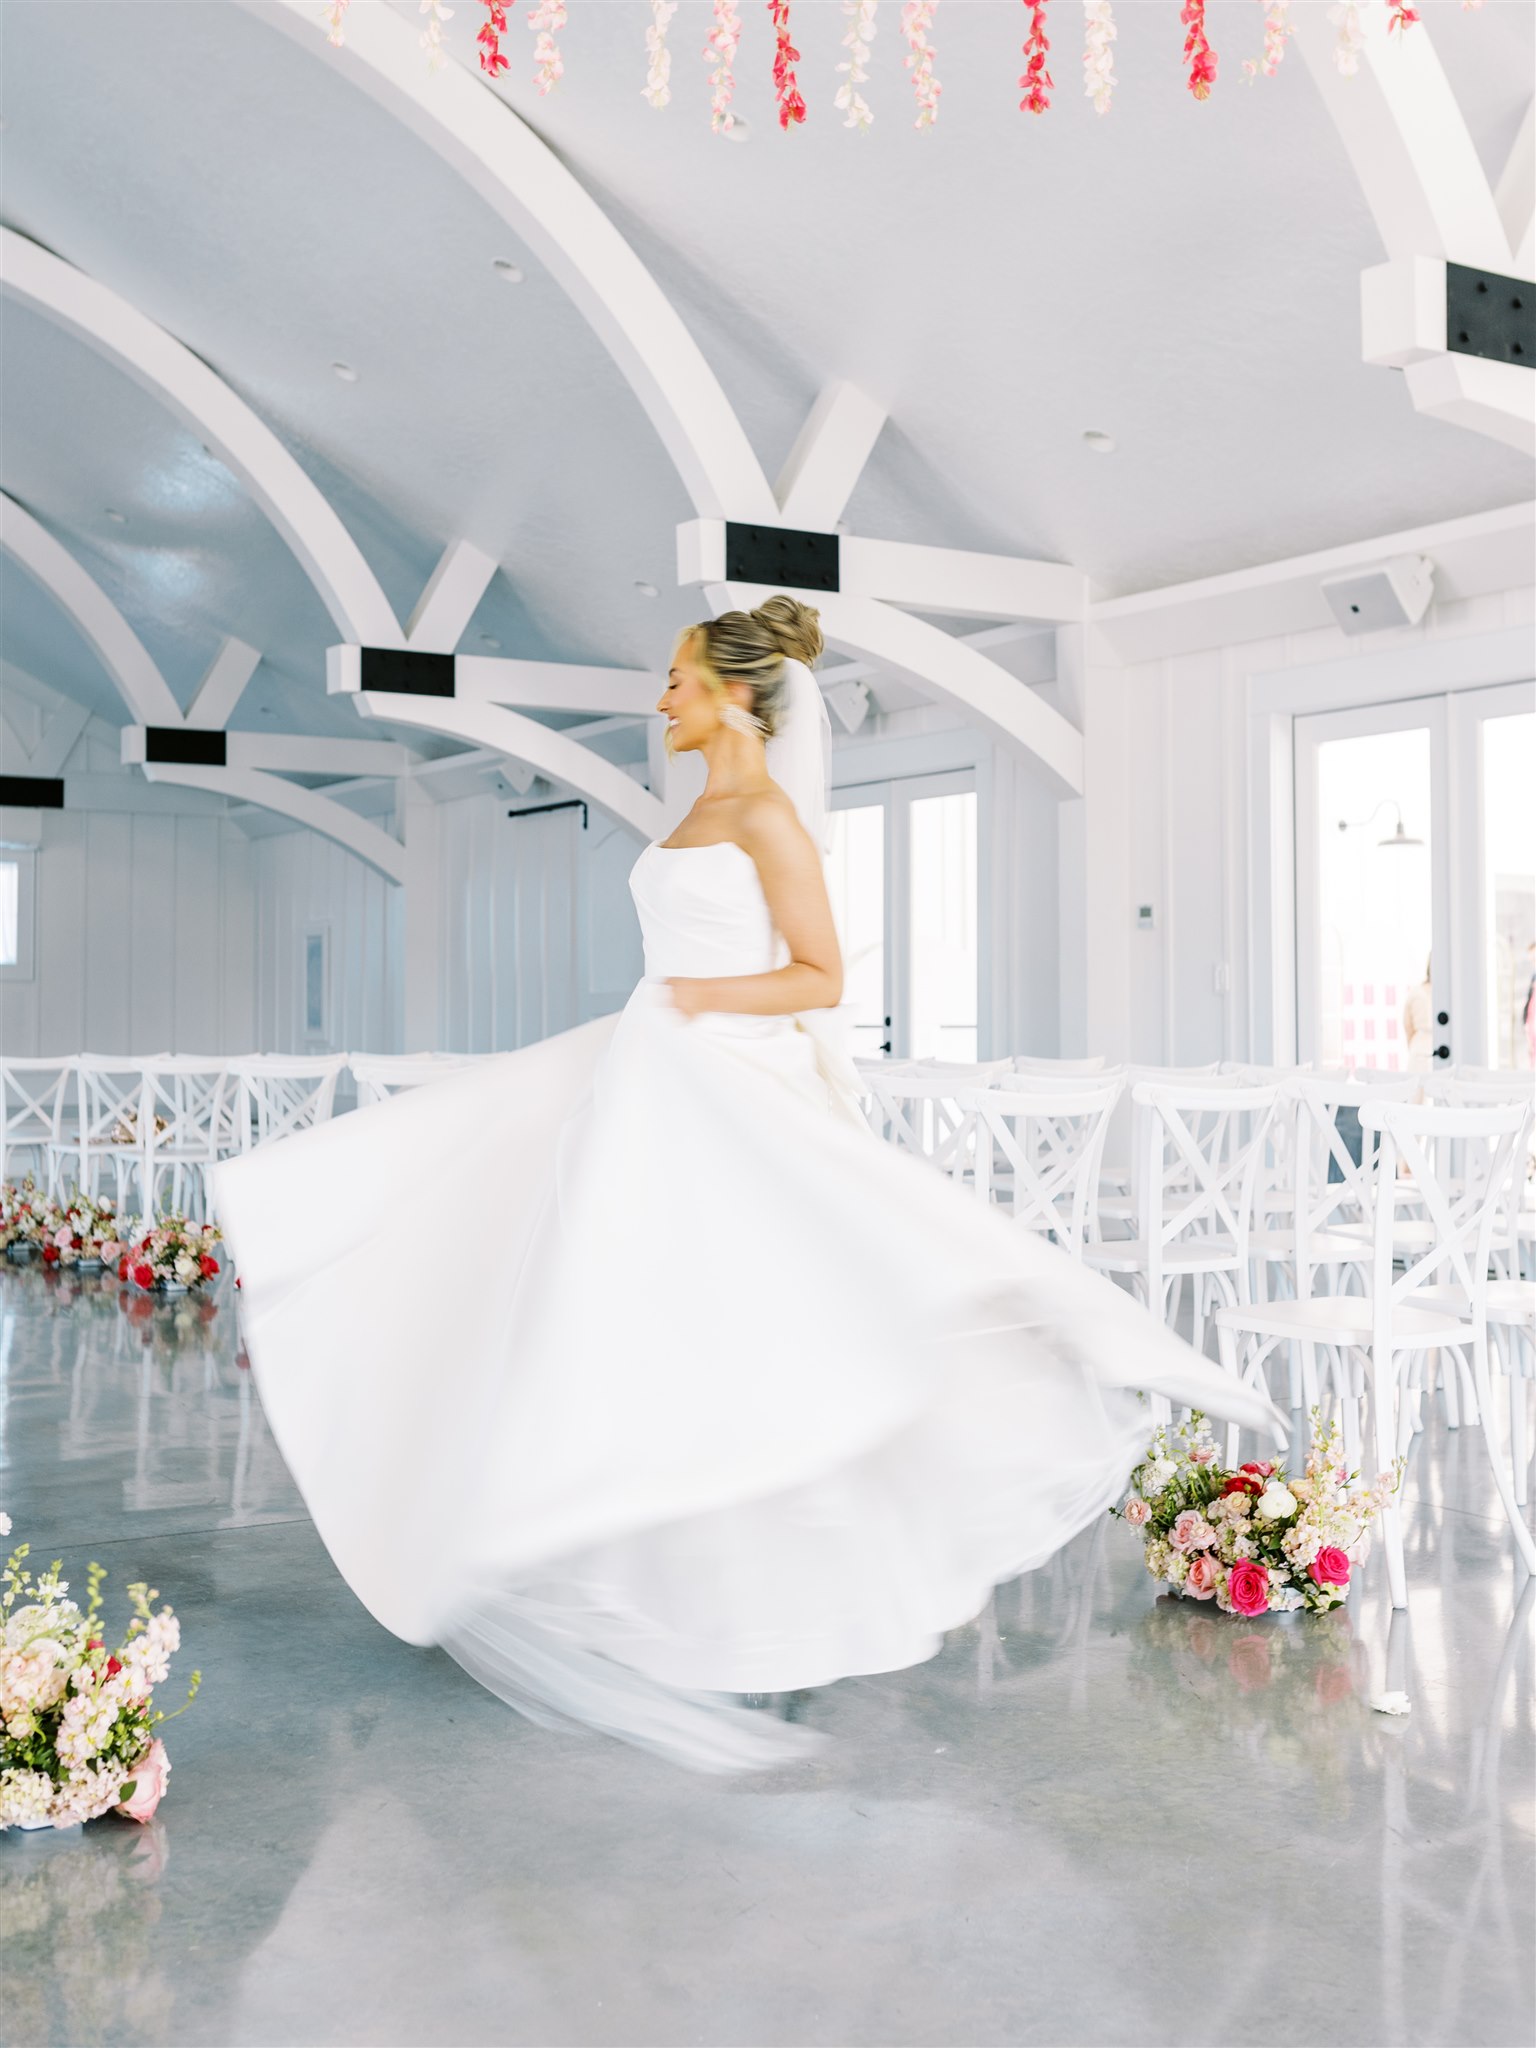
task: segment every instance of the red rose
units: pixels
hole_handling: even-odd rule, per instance
[[[1272,1462],[1246,1462],[1239,1469],[1243,1472],[1256,1475],[1266,1480],[1274,1474],[1276,1467]]]
[[[1344,1551],[1334,1546],[1324,1546],[1318,1552],[1310,1566],[1311,1576],[1318,1585],[1348,1586],[1350,1577],[1350,1560]]]
[[[1234,1612],[1248,1616],[1258,1615],[1267,1611],[1269,1574],[1268,1569],[1251,1560],[1244,1559],[1233,1566],[1228,1581],[1228,1598]]]
[[[60,1256],[59,1248],[52,1243],[44,1247],[43,1256],[45,1265],[57,1262]]]
[[[126,1282],[129,1277],[129,1258],[125,1255],[118,1263],[117,1276],[120,1281]]]
[[[133,1279],[141,1288],[149,1289],[154,1283],[154,1273],[152,1267],[146,1264],[138,1264],[133,1271]]]
[[[210,1277],[218,1273],[219,1269],[218,1261],[210,1255],[205,1254],[200,1257],[200,1274],[205,1278]]]
[[[1263,1492],[1264,1480],[1244,1471],[1239,1471],[1228,1478],[1221,1489],[1223,1497],[1238,1493],[1245,1493],[1256,1497]]]

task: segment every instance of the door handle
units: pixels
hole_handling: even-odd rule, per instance
[[[1449,1059],[1451,1051],[1449,1045],[1441,1045],[1433,1048],[1433,1056],[1437,1059]]]

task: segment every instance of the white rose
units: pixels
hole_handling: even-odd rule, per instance
[[[1255,1504],[1254,1511],[1257,1518],[1268,1521],[1277,1521],[1285,1519],[1295,1514],[1299,1504],[1289,1488],[1278,1482],[1271,1480]]]

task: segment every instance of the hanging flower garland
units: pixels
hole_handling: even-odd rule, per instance
[[[729,109],[734,92],[734,60],[743,29],[736,0],[713,0],[714,24],[707,37],[702,54],[713,67],[708,75],[711,92],[711,129],[717,133],[729,131],[736,123]]]
[[[792,123],[805,123],[806,105],[799,90],[793,66],[801,55],[790,39],[790,0],[767,0],[776,33],[776,44],[773,71],[778,108],[779,125],[785,132]]]
[[[1117,30],[1112,16],[1110,0],[1084,0],[1085,26],[1085,46],[1084,55],[1085,93],[1092,101],[1096,112],[1101,115],[1109,112],[1115,82],[1110,44],[1117,38]]]
[[[871,42],[876,32],[875,14],[878,0],[843,0],[843,12],[850,26],[842,39],[842,46],[850,51],[850,58],[837,64],[837,72],[849,74],[835,95],[834,106],[846,113],[845,126],[868,130],[872,122],[872,112],[858,88],[867,81]]]
[[[1329,20],[1336,26],[1335,56],[1336,68],[1342,76],[1353,76],[1358,72],[1364,41],[1356,0],[1339,0],[1329,11]]]
[[[1265,32],[1263,53],[1260,60],[1244,59],[1242,67],[1246,82],[1251,83],[1259,75],[1270,77],[1275,75],[1283,59],[1286,45],[1294,31],[1288,19],[1289,0],[1268,0],[1265,9]]]
[[[1040,114],[1049,109],[1049,93],[1054,83],[1045,66],[1049,45],[1045,32],[1046,0],[1024,0],[1031,13],[1030,29],[1024,45],[1027,61],[1026,70],[1018,82],[1026,91],[1019,110]]]
[[[671,58],[666,46],[666,34],[671,18],[677,10],[678,0],[651,0],[653,22],[645,33],[648,56],[647,82],[642,94],[654,108],[661,109],[669,103],[671,96],[669,81]]]
[[[1201,102],[1208,99],[1216,77],[1217,58],[1205,35],[1205,0],[1185,0],[1179,17],[1188,30],[1183,55],[1189,65],[1188,88],[1194,97]]]
[[[481,69],[493,78],[509,68],[509,60],[501,53],[500,38],[507,31],[506,0],[483,0],[487,16],[476,36]]]
[[[913,89],[918,111],[914,126],[920,130],[932,128],[936,120],[942,87],[934,75],[934,52],[929,36],[937,0],[905,0],[900,20],[900,31],[907,45],[904,67],[913,73]]]
[[[328,31],[327,40],[333,45],[339,47],[344,44],[343,23],[349,0],[330,0],[325,17]]]
[[[1414,7],[1406,0],[1388,0],[1391,10],[1388,26],[1389,35],[1394,29],[1401,34],[1409,26],[1418,22],[1420,18]]]
[[[420,0],[420,12],[428,17],[427,27],[419,38],[420,46],[428,52],[428,70],[433,73],[441,69],[445,56],[442,40],[442,27],[444,22],[452,18],[453,10],[443,5],[441,0]]]
[[[528,17],[528,28],[537,35],[534,56],[537,69],[536,82],[540,95],[547,95],[563,73],[563,63],[554,35],[565,26],[567,17],[564,0],[537,0]]]

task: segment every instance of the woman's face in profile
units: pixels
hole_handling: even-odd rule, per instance
[[[674,752],[695,750],[720,727],[720,699],[707,681],[695,658],[695,642],[689,639],[679,648],[657,707],[667,721],[667,746]]]

